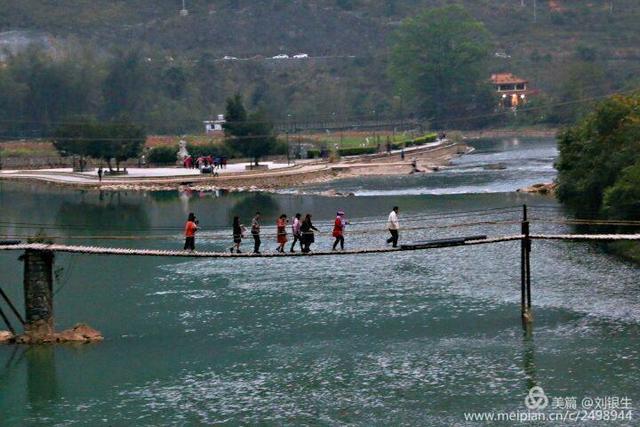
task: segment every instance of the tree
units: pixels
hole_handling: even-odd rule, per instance
[[[258,166],[260,157],[272,153],[276,145],[276,136],[274,132],[273,124],[267,118],[265,113],[261,110],[248,114],[244,106],[240,95],[237,94],[233,97],[227,99],[225,119],[227,120],[223,126],[226,138],[226,142],[231,149],[239,152],[244,156],[252,158],[256,166]]]
[[[136,51],[132,51],[125,53],[117,53],[107,66],[107,74],[102,84],[104,114],[109,120],[126,115],[130,117],[143,116],[146,111],[146,104],[150,102],[152,94],[149,88],[150,78],[141,57],[140,52]]]
[[[125,122],[107,124],[102,126],[97,140],[101,141],[100,148],[100,157],[106,161],[110,171],[112,170],[111,159],[115,160],[117,170],[119,171],[120,167],[120,163],[129,159],[139,157],[146,141],[146,133],[141,127]]]
[[[15,120],[11,130],[21,132],[48,134],[51,126],[57,122],[65,120],[69,116],[91,113],[94,93],[91,87],[95,85],[95,73],[83,55],[77,54],[71,57],[54,58],[48,53],[35,47],[31,47],[23,52],[9,56],[5,66],[0,74],[0,116],[7,116]]]
[[[187,77],[186,74],[182,68],[177,66],[172,66],[162,72],[162,82],[164,91],[168,97],[174,100],[181,98],[186,94]]]
[[[427,10],[415,17],[406,19],[395,35],[392,47],[390,73],[396,82],[397,89],[415,101],[421,113],[438,127],[443,127],[462,115],[480,111],[486,111],[493,107],[493,102],[486,102],[489,74],[487,66],[490,51],[489,34],[482,23],[473,19],[466,10],[459,6],[447,7]]]
[[[638,192],[629,191],[630,185],[638,177],[637,166],[630,167],[640,161],[640,95],[633,96],[614,96],[599,104],[594,112],[573,127],[566,130],[559,135],[559,147],[560,153],[556,166],[558,170],[558,198],[583,217],[617,217],[624,214],[615,212],[618,207],[632,206],[638,202],[631,199]],[[640,219],[640,211],[636,210],[634,219]],[[606,208],[602,209],[606,193]]]
[[[120,167],[120,162],[139,156],[146,141],[146,132],[141,128],[129,123],[112,123],[102,124],[95,121],[86,119],[78,122],[61,126],[55,131],[53,145],[62,156],[76,155],[80,157],[81,170],[87,157],[104,160],[112,172],[112,160],[115,160],[117,171]]]
[[[578,60],[569,63],[557,71],[558,76],[554,91],[554,100],[557,105],[552,110],[551,120],[557,123],[573,123],[588,113],[593,110],[595,102],[583,102],[586,100],[608,93],[611,85],[604,68],[598,63]]]
[[[100,145],[95,137],[99,134],[98,125],[95,121],[86,119],[76,123],[67,124],[55,129],[54,136],[53,145],[62,157],[75,156],[80,156],[79,168],[81,172],[84,170],[86,157],[95,158],[100,158]]]
[[[614,185],[605,190],[603,206],[608,218],[628,220],[636,220],[640,218],[640,159],[633,165],[624,169]]]

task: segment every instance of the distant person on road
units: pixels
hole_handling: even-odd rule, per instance
[[[343,215],[345,215],[343,211],[338,211],[336,218],[334,222],[334,226],[332,234],[335,239],[332,249],[335,251],[339,243],[342,251],[344,249],[344,231],[345,227],[348,223]]]
[[[195,235],[198,229],[198,222],[196,218],[194,213],[189,213],[187,221],[185,225],[185,239],[184,250],[188,250],[192,252],[195,251]]]
[[[103,170],[102,166],[100,166],[97,173],[98,174],[99,182],[103,181],[102,180],[103,174]]]
[[[287,241],[287,237],[286,228],[287,222],[288,222],[286,214],[282,214],[276,221],[277,233],[277,242],[279,246],[277,247],[276,251],[280,253],[284,253],[284,247]]]
[[[290,249],[290,252],[295,252],[294,248],[296,243],[299,242],[301,250],[303,249],[301,235],[301,224],[302,226],[301,218],[301,214],[297,212],[293,220],[292,226],[292,230],[293,242]]]
[[[405,153],[404,149],[402,149],[400,154],[401,156],[401,160],[404,161],[405,159]]]
[[[233,253],[235,248],[236,253],[241,253],[240,248],[241,241],[244,236],[245,227],[240,223],[238,216],[234,216],[233,223],[233,246],[230,248],[230,252]]]
[[[398,247],[397,246],[399,235],[399,227],[398,214],[399,208],[396,206],[394,206],[388,217],[387,227],[391,234],[391,238],[387,239],[387,244],[392,243],[394,248]]]
[[[253,254],[260,254],[260,251],[259,251],[261,243],[260,234],[260,218],[261,220],[260,212],[256,212],[256,215],[253,217],[251,225],[251,233],[254,240],[254,249]]]
[[[423,170],[418,168],[418,162],[416,157],[413,158],[411,163],[412,169],[410,173],[410,174],[421,173],[426,172]]]
[[[311,221],[311,215],[307,213],[301,225],[302,243],[303,247],[302,252],[305,253],[310,253],[310,245],[315,242],[314,234],[313,231],[320,231],[314,227]]]

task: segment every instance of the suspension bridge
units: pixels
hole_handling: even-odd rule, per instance
[[[525,326],[533,321],[532,308],[531,266],[530,257],[533,241],[540,240],[563,241],[640,241],[640,234],[530,234],[530,222],[525,204],[522,208],[521,230],[519,234],[489,236],[485,235],[478,235],[419,241],[402,244],[396,248],[389,247],[365,248],[337,251],[323,251],[287,253],[269,252],[256,254],[252,253],[233,253],[217,251],[193,251],[131,248],[45,243],[23,243],[19,241],[0,241],[0,251],[19,251],[24,253],[20,258],[24,263],[24,272],[25,318],[21,316],[15,305],[0,287],[0,295],[28,334],[32,331],[44,329],[53,333],[54,316],[53,311],[53,264],[56,252],[73,254],[148,257],[164,257],[225,259],[232,258],[244,259],[298,257],[339,256],[354,256],[370,254],[385,254],[427,250],[450,247],[474,246],[519,241],[521,252],[520,272],[521,282],[521,317]],[[568,220],[563,223],[579,225],[628,226],[639,227],[640,221]],[[448,228],[461,225],[502,224],[515,222],[502,220],[453,224],[444,226]],[[11,332],[15,334],[15,328],[0,306],[0,315]],[[136,236],[110,236],[116,238],[130,238]]]

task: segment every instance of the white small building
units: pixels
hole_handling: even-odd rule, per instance
[[[203,122],[205,126],[205,133],[208,134],[223,132],[223,125],[225,122],[224,116],[223,114],[219,114],[218,116],[217,114],[217,120],[213,120],[203,121]]]

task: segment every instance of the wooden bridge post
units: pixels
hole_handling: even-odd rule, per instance
[[[40,250],[26,250],[22,258],[24,265],[24,287],[25,309],[25,334],[35,336],[47,336],[53,334],[54,330],[53,301],[53,264],[54,254],[52,251]]]
[[[521,232],[523,236],[521,243],[521,315],[524,323],[531,323],[533,319],[531,308],[531,285],[530,262],[531,243],[530,234],[530,225],[527,216],[527,206],[526,203],[523,207],[523,218],[521,226]]]

